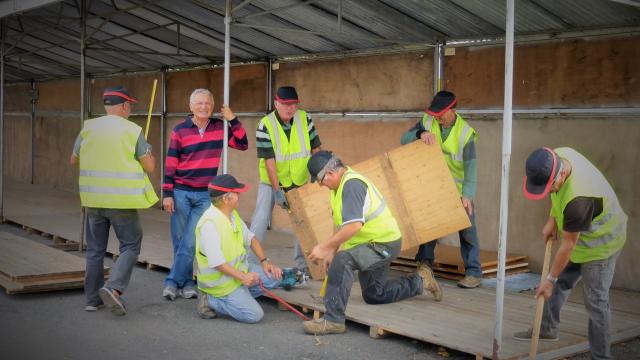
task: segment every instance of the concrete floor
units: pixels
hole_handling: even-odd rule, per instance
[[[441,359],[446,355],[451,359],[473,359],[470,355],[439,348],[432,345],[393,335],[376,341],[368,336],[368,327],[349,322],[347,334],[320,337],[320,345],[313,336],[303,334],[300,321],[293,313],[279,311],[274,301],[267,299],[260,300],[266,315],[261,323],[253,325],[241,324],[225,318],[201,321],[195,313],[195,300],[180,299],[170,303],[160,296],[166,271],[150,271],[141,266],[135,268],[130,286],[125,295],[129,313],[123,317],[115,317],[106,309],[91,314],[84,311],[84,299],[82,290],[71,290],[39,294],[9,295],[0,292],[0,359],[133,359],[315,359]],[[640,339],[614,346],[614,355],[620,359],[640,358]],[[0,231],[7,231],[42,241],[38,235],[28,235],[20,228],[5,224],[0,226]],[[589,356],[579,356],[574,359],[587,359]],[[439,354],[443,349],[446,354]]]

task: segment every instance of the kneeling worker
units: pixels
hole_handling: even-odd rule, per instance
[[[315,246],[309,256],[310,261],[321,260],[328,271],[328,282],[324,299],[326,311],[324,318],[302,323],[306,333],[314,334],[345,333],[345,311],[354,279],[354,274],[357,269],[364,300],[369,304],[384,304],[396,302],[423,293],[424,289],[430,290],[437,300],[441,295],[437,283],[430,272],[420,271],[416,274],[396,279],[388,279],[390,262],[398,256],[401,250],[401,234],[397,223],[377,188],[366,178],[343,164],[341,160],[328,151],[320,151],[311,156],[307,166],[311,175],[311,181],[315,181],[331,190],[330,198],[335,226],[338,230],[331,237],[321,244]]]
[[[209,307],[214,311],[209,312],[207,318],[214,318],[216,314],[227,315],[243,323],[257,323],[265,314],[255,298],[263,294],[258,285],[261,280],[265,288],[274,288],[279,286],[282,273],[281,269],[271,262],[266,256],[259,242],[240,217],[237,211],[239,198],[238,193],[247,191],[248,186],[238,183],[232,175],[215,176],[208,186],[212,204],[203,214],[197,223],[195,231],[196,243],[196,255],[198,270],[198,288],[207,294]],[[260,264],[248,262],[248,252],[250,248],[259,260]]]

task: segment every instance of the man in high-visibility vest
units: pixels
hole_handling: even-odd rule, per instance
[[[455,110],[457,102],[456,96],[452,92],[446,91],[441,91],[436,94],[422,119],[402,136],[401,143],[406,144],[416,140],[422,141],[429,145],[439,145],[444,153],[446,162],[456,185],[462,204],[467,212],[472,226],[459,232],[460,250],[465,268],[465,277],[458,282],[458,286],[464,288],[474,288],[480,286],[482,274],[479,259],[479,243],[476,226],[473,199],[476,193],[477,177],[476,150],[477,136],[476,132]],[[420,263],[422,267],[429,271],[433,265],[435,248],[437,241],[433,241],[420,245],[416,258]]]
[[[331,190],[330,197],[334,224],[337,230],[329,239],[314,247],[309,255],[309,261],[322,261],[328,277],[324,299],[326,311],[323,318],[304,322],[303,327],[306,333],[315,334],[342,333],[346,331],[345,322],[345,311],[354,279],[354,274],[357,270],[364,301],[369,304],[386,304],[395,302],[421,294],[425,289],[434,294],[439,291],[431,273],[423,271],[403,277],[388,279],[390,263],[399,255],[401,248],[401,234],[397,223],[381,194],[371,181],[343,164],[341,160],[328,151],[320,151],[310,158],[308,165],[312,180]]]
[[[276,110],[263,117],[257,126],[256,137],[256,145],[259,162],[259,173],[260,181],[258,189],[256,205],[251,221],[251,230],[256,236],[259,241],[264,241],[267,228],[271,222],[273,208],[276,203],[285,210],[289,208],[285,195],[285,192],[303,185],[308,181],[309,175],[306,165],[311,154],[320,150],[321,142],[311,118],[305,111],[298,109],[299,99],[295,87],[284,86],[279,88],[275,96],[274,106]],[[297,240],[294,243],[294,255],[296,266],[302,270],[308,272],[306,262]]]
[[[544,199],[549,193],[551,198],[551,212],[542,232],[544,242],[554,239],[560,232],[562,241],[553,261],[547,277],[539,285],[536,291],[536,297],[542,296],[546,299],[539,338],[543,341],[557,341],[561,309],[574,286],[582,278],[584,302],[589,317],[588,332],[592,359],[612,359],[610,348],[611,336],[611,320],[609,302],[609,290],[613,279],[616,261],[626,240],[627,216],[624,212],[613,189],[601,172],[582,155],[573,149],[566,147],[552,149],[544,147],[533,151],[526,161],[526,172],[523,189],[525,196],[532,200]],[[516,339],[531,340],[532,329],[514,334]]]
[[[240,183],[231,175],[225,174],[213,178],[208,186],[211,199],[211,205],[200,218],[195,228],[196,250],[195,255],[198,268],[198,289],[206,294],[209,306],[213,311],[214,316],[206,317],[211,319],[217,315],[225,315],[245,323],[257,323],[264,315],[263,310],[254,298],[263,294],[259,286],[260,281],[266,289],[279,286],[282,272],[265,254],[262,246],[240,217],[237,211],[240,193],[247,191],[248,186]],[[247,255],[251,249],[258,259],[251,261]]]
[[[70,162],[73,166],[79,163],[79,189],[82,206],[87,207],[87,217],[86,240],[87,244],[85,281],[86,311],[96,311],[103,305],[109,306],[115,315],[126,315],[126,310],[121,295],[127,287],[139,254],[143,234],[138,215],[137,209],[148,208],[159,200],[146,174],[155,171],[155,159],[140,127],[127,119],[131,111],[131,103],[136,102],[122,86],[104,89],[103,100],[107,115],[98,118],[85,121],[82,129],[76,140]],[[120,243],[120,253],[110,272],[109,280],[104,284],[103,263],[111,225]]]

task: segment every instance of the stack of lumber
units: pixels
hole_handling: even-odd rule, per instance
[[[440,277],[453,280],[458,280],[465,276],[465,270],[459,247],[437,244],[435,252],[435,257],[433,269],[435,274]],[[494,251],[489,251],[481,250],[479,257],[483,277],[488,278],[495,277],[497,273],[498,254]],[[527,257],[523,255],[507,254],[506,261],[506,274],[512,274],[525,272],[529,272]],[[417,262],[411,258],[401,257],[393,262],[392,268],[403,271],[413,272],[417,266]]]
[[[40,243],[5,232],[0,232],[0,286],[4,287],[8,294],[49,291],[67,289],[82,288],[85,274],[85,259],[50,247]],[[106,274],[109,269],[104,269]]]
[[[439,146],[428,146],[421,142],[414,142],[353,165],[352,168],[365,176],[378,188],[398,223],[402,234],[402,252],[415,250],[419,245],[458,231],[470,226],[469,219],[462,205],[455,185]],[[287,193],[287,198],[291,208],[291,221],[305,256],[317,245],[327,240],[334,233],[334,227],[329,200],[329,191],[315,183],[310,183]],[[319,280],[324,277],[320,264],[307,261],[313,279]]]

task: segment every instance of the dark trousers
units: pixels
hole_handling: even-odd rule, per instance
[[[479,253],[480,251],[474,212],[472,216],[470,216],[471,227],[459,231],[460,250],[465,268],[465,274],[476,277],[482,277],[481,266],[479,260]],[[420,261],[427,261],[432,267],[435,255],[435,249],[437,241],[430,241],[430,242],[420,245],[418,252],[416,255],[415,260]]]
[[[103,264],[108,242],[110,227],[113,226],[116,236],[120,243],[119,250],[120,254],[110,271],[110,275],[106,287],[117,290],[122,293],[128,286],[133,268],[136,263],[141,248],[142,232],[137,210],[133,209],[117,209],[87,208],[88,220],[86,235],[87,248],[86,257],[85,291],[86,305],[96,306],[102,303],[98,295],[98,290],[104,285]]]
[[[396,302],[422,293],[423,289],[421,278],[415,274],[396,279],[388,279],[390,262],[399,255],[402,241],[398,241],[376,245],[387,250],[389,256],[384,258],[370,248],[366,244],[355,247],[345,251],[339,251],[335,256],[328,270],[328,281],[324,300],[326,311],[324,318],[329,321],[340,323],[345,323],[345,311],[354,279],[355,270],[359,271],[358,277],[361,286],[363,299],[368,304],[384,304]],[[366,269],[361,269],[359,263],[363,264],[362,257],[364,262],[373,263]],[[361,260],[357,261],[353,254],[357,252]]]

